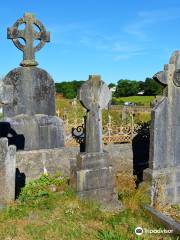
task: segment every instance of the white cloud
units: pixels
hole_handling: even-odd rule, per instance
[[[180,13],[179,15],[180,9],[180,8],[168,8],[164,9],[159,9],[148,11],[141,11],[137,13],[137,17],[134,22],[133,22],[129,24],[124,27],[124,31],[129,34],[133,35],[143,40],[144,39],[146,39],[146,30],[155,25],[160,24],[164,22],[164,24],[168,21],[172,21],[180,18]]]

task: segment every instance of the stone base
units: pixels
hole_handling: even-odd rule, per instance
[[[149,169],[144,170],[143,176],[143,180],[145,181],[149,181],[151,184],[151,199],[152,199],[151,203],[153,206],[159,204],[163,205],[168,203],[173,204],[179,204],[180,202],[180,166],[175,166],[177,167],[171,167],[160,169],[154,169],[154,170],[147,168]]]
[[[30,151],[17,151],[16,154],[16,166],[19,170],[20,172],[25,174],[26,178],[26,182],[28,182],[32,180],[37,179],[45,173],[52,174],[52,175],[57,173],[58,172],[62,173],[63,176],[69,177],[70,173],[70,163],[69,159],[74,157],[76,149],[72,148],[65,148],[61,147],[63,148],[51,149],[32,150]],[[74,161],[72,162],[75,162],[75,158]]]
[[[3,121],[9,122],[11,126],[11,127],[17,134],[21,134],[24,136],[25,140],[25,145],[24,149],[27,150],[48,149],[58,148],[64,146],[64,130],[63,121],[59,118],[55,116],[50,116],[41,114],[37,114],[33,116],[25,115],[26,114],[22,114],[16,116],[12,118],[7,118]]]
[[[113,173],[112,168],[109,164],[109,155],[106,151],[102,153],[79,153],[77,156],[77,162],[76,166],[71,166],[71,184],[75,187],[77,191],[77,195],[81,197],[81,198],[90,199],[94,200],[98,202],[106,208],[111,210],[120,209],[122,206],[120,202],[118,201],[117,196],[115,192],[115,186]]]
[[[39,178],[43,174],[44,170],[44,165],[48,172],[48,173],[53,174],[57,171],[61,171],[64,176],[70,177],[70,159],[71,161],[71,169],[76,168],[77,161],[76,157],[79,151],[79,147],[60,147],[62,148],[49,149],[45,149],[25,151],[17,151],[16,156],[16,165],[18,169],[19,167],[20,172],[24,172],[26,176],[26,181],[28,181]],[[131,166],[131,162],[133,162],[130,144],[116,144],[113,146],[109,147],[109,144],[103,147],[108,150],[110,157],[110,161],[112,165],[113,174],[115,175],[122,171],[127,171],[126,161],[130,163],[129,166]],[[129,157],[125,158],[126,152],[130,152]],[[127,146],[124,153],[122,146]],[[130,175],[132,172],[132,168],[129,167]],[[118,155],[119,151],[121,151],[122,155]]]
[[[91,199],[97,201],[101,206],[103,208],[107,210],[113,211],[114,210],[118,210],[122,209],[122,203],[118,200],[117,195],[113,188],[101,188],[97,189],[89,190],[87,191],[77,192],[77,194],[80,198],[85,199]]]

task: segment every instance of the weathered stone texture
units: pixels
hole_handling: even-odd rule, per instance
[[[12,27],[7,29],[7,35],[8,39],[12,39],[13,42],[16,47],[23,52],[23,60],[20,65],[28,67],[29,66],[35,66],[39,64],[35,61],[35,52],[40,50],[45,44],[45,43],[50,41],[50,33],[45,31],[46,30],[43,24],[38,20],[34,17],[34,14],[26,12],[23,17],[19,19],[14,23]],[[24,24],[26,29],[19,31],[19,26],[21,25]],[[19,38],[23,39],[26,45],[22,45],[20,41],[19,42]],[[39,43],[35,46],[34,45],[34,41],[39,39]],[[40,31],[36,31],[33,26],[34,24],[39,30]]]
[[[11,118],[6,118],[5,120],[10,123],[12,128],[16,131],[17,134],[23,134],[25,139],[25,150],[45,149],[63,147],[64,145],[64,126],[63,121],[59,118],[55,116],[49,116],[41,114],[37,114],[33,116],[31,116],[22,114]]]
[[[180,185],[180,181],[178,179],[180,163],[180,113],[179,109],[180,103],[180,51],[175,51],[172,55],[170,59],[169,64],[164,65],[164,71],[158,72],[154,77],[160,82],[166,85],[166,90],[165,95],[161,99],[157,100],[152,112],[151,136],[150,139],[150,169],[147,169],[144,174],[144,179],[151,175],[153,183],[152,192],[152,204],[157,204],[158,200],[158,196],[163,195],[163,200],[159,204],[172,203],[180,203],[180,197],[178,194],[178,189]],[[162,194],[159,189],[162,189],[163,186]]]
[[[15,181],[16,163],[16,147],[14,146],[8,146],[8,139],[6,138],[0,138],[0,205],[2,205],[14,200],[15,198]]]
[[[64,148],[52,149],[46,149],[27,151],[17,151],[16,156],[17,168],[19,168],[20,172],[24,172],[26,176],[26,180],[27,182],[31,180],[39,178],[44,172],[44,167],[49,174],[54,174],[58,171],[62,172],[64,176],[70,177],[70,161],[72,168],[72,163],[76,168],[76,157],[78,153],[79,149],[78,147],[62,147]],[[113,174],[123,171],[128,171],[133,172],[133,157],[131,144],[118,144],[114,145],[108,145],[103,148],[109,152],[110,160],[110,166],[112,166]],[[118,153],[121,152],[121,154]]]
[[[16,21],[11,28],[8,28],[7,33],[8,38],[12,40],[16,47],[23,52],[23,60],[20,65],[23,66],[14,69],[7,74],[3,80],[3,94],[1,94],[1,85],[0,88],[0,102],[1,100],[1,95],[5,94],[4,88],[5,89],[11,88],[13,92],[12,96],[12,100],[5,105],[3,105],[4,120],[11,124],[11,128],[17,132],[17,134],[21,134],[25,139],[25,150],[42,149],[56,148],[64,146],[64,134],[63,121],[55,116],[55,91],[54,82],[50,75],[44,70],[36,67],[38,64],[35,59],[35,52],[41,49],[45,43],[50,41],[50,33],[45,31],[46,30],[42,23],[34,17],[34,14],[29,13],[25,13],[24,16]],[[25,24],[25,30],[18,31],[21,24]],[[20,44],[19,38],[24,39],[25,45]],[[38,46],[34,46],[34,40],[39,40]],[[39,28],[39,32],[35,31],[34,25]]]
[[[113,173],[112,168],[110,162],[110,157],[108,153],[103,150],[102,133],[102,109],[107,108],[112,96],[110,91],[108,87],[101,79],[99,75],[90,75],[88,80],[82,85],[79,91],[79,99],[81,103],[87,110],[87,114],[85,130],[85,152],[77,154],[77,160],[76,164],[72,163],[71,166],[71,177],[70,175],[71,184],[75,186],[77,193],[80,197],[89,199],[93,199],[97,201],[107,208],[114,209],[121,209],[121,204],[118,200],[115,191],[115,185]]]
[[[114,209],[119,209],[121,206],[120,202],[118,202],[117,197],[115,190],[115,181],[113,171],[110,165],[110,160],[109,153],[104,152],[102,153],[79,153],[77,156],[77,162],[74,168],[71,168],[71,174],[70,178],[71,180],[71,184],[76,188],[78,196],[82,198],[91,199],[95,200],[102,204],[104,207]]]
[[[44,114],[52,116],[56,115],[55,114],[55,93],[54,82],[50,75],[44,70],[36,67],[20,67],[11,71],[7,74],[3,80],[5,86],[13,86],[13,101],[7,105],[4,106],[4,117],[12,117],[21,114],[26,114],[30,115],[39,114]]]
[[[84,107],[87,109],[86,130],[86,136],[85,151],[90,153],[95,152],[103,152],[102,135],[102,109],[107,108],[109,101],[111,100],[112,94],[107,85],[102,81],[101,82],[100,76],[96,75],[89,75],[89,80],[84,83],[81,87],[79,91],[79,99]]]
[[[11,102],[12,102],[13,96],[13,87],[10,85],[6,85],[3,83],[4,82],[0,80],[0,104],[7,104]]]

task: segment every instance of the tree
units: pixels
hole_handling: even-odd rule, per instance
[[[77,92],[80,87],[84,81],[79,81],[73,80],[75,81],[67,82],[55,83],[55,88],[57,93],[62,93],[65,98],[72,99],[76,97],[77,96]]]
[[[138,81],[133,81],[125,79],[122,79],[118,81],[116,90],[115,95],[116,97],[120,97],[131,96],[137,95],[137,93],[138,93],[140,89],[140,85]]]
[[[116,84],[115,83],[111,83],[107,86],[110,88],[116,87]]]
[[[144,95],[149,96],[151,96],[162,95],[164,86],[162,86],[164,85],[158,82],[154,79],[150,78],[146,78],[145,82],[144,83]]]

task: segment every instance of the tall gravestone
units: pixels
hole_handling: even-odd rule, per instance
[[[158,72],[154,77],[161,83],[165,85],[164,94],[161,98],[157,98],[154,103],[154,107],[152,111],[152,118],[150,140],[150,164],[149,169],[146,170],[144,175],[146,180],[150,176],[152,179],[152,205],[160,204],[173,203],[180,203],[180,51],[175,51],[172,55],[170,59],[169,64],[164,65],[164,71]]]
[[[12,102],[3,106],[4,119],[9,122],[14,130],[19,134],[23,134],[25,138],[25,150],[43,149],[50,148],[56,148],[64,146],[64,136],[63,121],[55,116],[55,93],[54,82],[51,76],[44,70],[37,67],[38,63],[35,59],[35,52],[41,49],[45,44],[45,43],[50,41],[50,33],[45,31],[46,30],[42,23],[35,18],[33,14],[29,13],[25,13],[23,17],[16,21],[14,25],[10,28],[8,28],[7,34],[8,38],[12,40],[16,47],[23,52],[23,60],[20,64],[21,66],[10,71],[3,80],[5,86],[11,86],[13,89],[13,95]],[[21,24],[25,25],[24,30],[18,30]],[[19,38],[23,39],[26,45],[23,45],[19,40]],[[34,47],[35,40],[39,40],[39,44]],[[36,26],[37,30],[33,27]]]
[[[71,181],[75,186],[77,190],[78,195],[82,198],[94,199],[101,203],[105,206],[109,208],[121,208],[120,202],[118,202],[114,187],[114,182],[112,168],[109,161],[110,159],[108,152],[103,151],[102,136],[102,109],[106,108],[108,104],[111,99],[111,93],[109,89],[105,83],[101,81],[100,76],[96,75],[90,75],[89,80],[84,83],[81,87],[79,93],[79,99],[87,111],[86,128],[85,147],[85,151],[83,154],[82,152],[77,155],[77,159],[76,168],[72,176]]]

